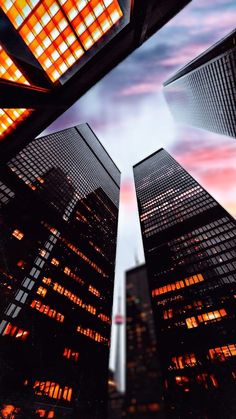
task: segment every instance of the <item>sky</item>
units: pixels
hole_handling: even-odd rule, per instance
[[[106,76],[48,128],[44,134],[82,123],[87,121],[122,172],[116,268],[114,314],[117,309],[117,295],[124,292],[124,270],[134,267],[137,262],[144,263],[144,258],[134,188],[132,166],[161,147],[165,148],[204,188],[236,218],[236,143],[234,139],[176,123],[172,118],[163,95],[162,83],[171,75],[214,43],[234,29],[236,20],[236,0],[194,0],[151,38]],[[113,327],[112,339],[111,366],[114,366],[116,331]],[[125,309],[125,300],[123,299],[123,312]]]

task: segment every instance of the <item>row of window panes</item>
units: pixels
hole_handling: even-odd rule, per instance
[[[55,309],[50,308],[50,306],[44,304],[40,301],[36,300],[33,300],[30,306],[32,308],[37,310],[43,314],[55,319],[55,320],[59,322],[63,322],[64,320],[64,315],[63,315],[55,310]]]
[[[193,316],[185,320],[188,328],[194,328],[199,326],[199,323],[205,323],[217,320],[221,320],[223,317],[227,316],[226,310],[224,309],[220,309],[218,310],[217,310],[199,315],[197,317]]]
[[[36,395],[45,396],[55,399],[59,400],[62,399],[70,402],[72,397],[72,388],[67,386],[63,387],[62,387],[57,383],[49,381],[35,381],[33,388]]]
[[[204,281],[203,275],[201,274],[197,274],[179,281],[174,282],[174,283],[163,286],[152,290],[152,297],[153,297],[173,291],[183,288],[187,287],[185,286],[190,286],[200,282]]]

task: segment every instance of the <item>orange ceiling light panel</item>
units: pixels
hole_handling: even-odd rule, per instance
[[[26,118],[32,112],[31,110],[23,109],[0,109],[0,140],[3,138],[5,134],[9,132],[13,129],[15,129],[19,122],[20,122]]]
[[[29,85],[29,83],[19,69],[14,63],[6,52],[2,47],[0,44],[0,78],[20,83]]]
[[[2,8],[29,48],[41,65],[51,80],[55,82],[77,61],[95,44],[118,22],[123,15],[122,11],[117,0],[13,0],[15,1],[4,0],[1,5]]]

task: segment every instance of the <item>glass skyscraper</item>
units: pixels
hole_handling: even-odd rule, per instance
[[[34,140],[1,168],[0,198],[1,208],[0,222],[1,226],[0,303],[0,363],[1,367],[0,382],[0,413],[9,412],[15,418],[96,419],[105,419],[107,410],[107,391],[109,354],[118,214],[120,172],[88,125],[84,124]]]
[[[156,331],[155,329],[147,276],[146,265],[141,265],[126,272],[126,329],[127,333],[126,338],[126,356],[127,360],[126,371],[125,419],[160,419],[164,418],[163,403],[163,391],[161,371],[157,353]]]
[[[234,418],[236,410],[235,388],[236,370],[236,337],[235,314],[236,276],[236,221],[163,149],[161,149],[134,166],[134,173],[140,220],[157,335],[158,347],[164,379],[164,393],[167,417],[174,418]]]
[[[165,96],[172,112],[177,121],[189,123],[197,127],[221,134],[228,135],[232,137],[236,137],[236,29],[227,36],[221,40],[181,69],[164,83],[164,90]]]

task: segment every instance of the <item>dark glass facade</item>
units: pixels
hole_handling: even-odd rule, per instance
[[[123,393],[119,391],[118,392],[117,385],[113,371],[109,371],[108,390],[109,390],[108,411],[108,419],[121,419],[125,416],[124,407],[124,393]]]
[[[167,418],[234,418],[236,410],[235,388],[236,352],[235,307],[236,283],[236,222],[165,150],[161,149],[146,159],[134,166],[134,173],[142,233],[157,334],[159,351],[164,378]]]
[[[1,367],[0,382],[0,409],[2,416],[7,409],[14,412],[14,418],[34,418],[38,417],[61,419],[106,419],[108,369],[116,244],[119,196],[119,171],[87,124],[35,139],[1,169],[0,197],[1,207],[1,256],[0,275],[1,279],[0,310],[0,363]]]
[[[236,29],[226,37],[220,41],[180,70],[172,77],[164,83],[165,88],[164,90],[165,96],[172,112],[177,121],[189,123],[197,127],[221,134],[228,135],[232,137],[236,137]]]
[[[126,291],[127,295],[126,316],[126,360],[127,360],[126,373],[125,417],[128,419],[153,419],[164,418],[163,405],[163,384],[157,352],[157,348],[156,333],[155,329],[147,276],[146,266],[142,265],[126,272]]]

